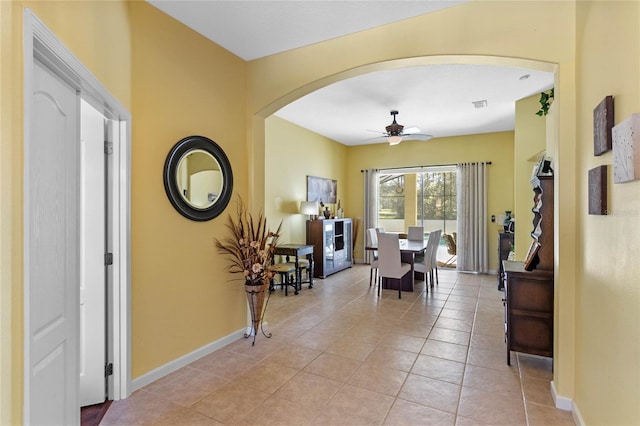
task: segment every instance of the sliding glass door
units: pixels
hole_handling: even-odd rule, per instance
[[[441,166],[439,167],[425,167],[406,169],[393,169],[381,170],[379,176],[378,226],[388,232],[407,233],[409,226],[424,226],[425,236],[430,232],[439,229],[445,234],[457,234],[457,172],[455,166]],[[438,255],[439,260],[444,262],[452,258],[443,239],[441,240]]]

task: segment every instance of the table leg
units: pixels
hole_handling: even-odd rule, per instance
[[[313,288],[314,267],[314,265],[313,254],[308,254],[307,257],[309,264],[310,267],[308,272],[309,278],[309,289]]]

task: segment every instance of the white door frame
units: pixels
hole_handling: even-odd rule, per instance
[[[113,201],[108,213],[112,221],[113,262],[112,271],[113,280],[107,309],[108,327],[108,345],[111,349],[107,360],[113,363],[113,376],[109,377],[109,399],[118,400],[128,397],[131,389],[130,299],[130,175],[130,163],[131,117],[129,113],[103,86],[89,71],[36,16],[33,12],[25,7],[23,15],[24,97],[24,143],[27,147],[30,142],[30,124],[34,58],[38,58],[55,74],[79,91],[81,96],[107,117],[117,122],[119,134],[113,146],[113,166],[109,173],[113,190]],[[31,350],[29,340],[24,338],[24,404],[23,411],[25,423],[29,423],[31,408],[29,404],[30,379],[28,369]],[[30,284],[25,273],[24,290],[24,302],[25,336],[28,336],[30,308],[29,303]]]

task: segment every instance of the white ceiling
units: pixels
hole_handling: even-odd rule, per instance
[[[451,64],[422,66],[375,72],[338,82],[303,97],[281,109],[274,115],[347,145],[356,145],[385,142],[380,136],[392,119],[389,111],[398,110],[397,122],[408,127],[417,127],[424,133],[439,137],[513,130],[515,119],[515,101],[551,88],[553,84],[553,74],[529,69],[478,65]],[[461,4],[470,0],[432,1],[380,0],[332,1],[318,0],[258,1],[244,0],[146,0],[151,4],[243,59],[250,60],[304,46]],[[477,109],[473,102],[486,100],[486,107]]]

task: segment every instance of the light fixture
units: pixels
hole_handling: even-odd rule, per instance
[[[390,145],[397,145],[402,141],[402,137],[404,126],[397,123],[396,118],[397,113],[398,115],[398,110],[393,110],[390,112],[393,117],[393,122],[385,128],[387,132],[387,140]]]
[[[313,216],[318,215],[319,210],[319,206],[318,202],[301,201],[300,206],[299,213],[304,214],[309,216],[308,219],[311,220]]]
[[[402,136],[398,135],[391,135],[387,137],[387,142],[388,140],[389,145],[395,145],[399,144],[402,140]]]

